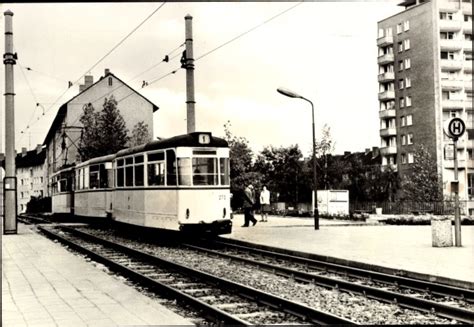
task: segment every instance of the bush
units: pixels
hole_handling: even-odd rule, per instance
[[[49,197],[31,197],[30,201],[27,204],[26,213],[36,213],[51,212],[51,207],[52,209],[51,202],[51,198]]]

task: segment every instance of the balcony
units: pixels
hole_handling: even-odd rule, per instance
[[[381,167],[382,171],[390,170],[390,169],[394,171],[397,171],[397,165],[395,164],[387,164],[383,165],[382,163]]]
[[[460,8],[459,3],[451,2],[440,2],[439,7],[439,11],[442,12],[449,12],[453,13],[459,10]]]
[[[463,25],[461,21],[453,20],[445,20],[443,19],[439,21],[439,25],[440,31],[444,32],[453,31],[459,31]]]
[[[441,59],[440,62],[441,68],[444,70],[458,70],[462,69],[463,65],[463,63],[461,60],[445,59]]]
[[[378,47],[382,47],[388,45],[393,44],[393,36],[385,36],[377,39],[377,45]]]
[[[383,155],[389,155],[396,154],[397,152],[397,147],[395,146],[386,146],[388,147],[384,147],[380,148],[380,154]]]
[[[464,106],[464,101],[462,100],[447,100],[443,99],[442,102],[442,108],[445,109],[462,109]]]
[[[472,15],[472,3],[462,2],[462,6],[461,6],[463,14],[468,14]]]
[[[464,86],[464,81],[460,80],[453,80],[445,79],[441,79],[441,85],[443,90],[459,90],[463,88]]]
[[[463,67],[465,72],[472,72],[473,61],[466,60],[464,61],[464,65]]]
[[[472,33],[472,22],[463,22],[462,26],[463,28],[464,33]]]
[[[387,72],[378,75],[378,82],[382,82],[393,81],[395,78],[394,72]]]
[[[380,129],[380,136],[383,137],[391,136],[395,136],[397,135],[397,131],[395,127],[390,127],[392,128],[388,128]]]
[[[392,53],[390,54],[386,54],[378,57],[378,64],[385,64],[389,63],[394,62],[394,54]]]
[[[378,94],[378,99],[382,101],[385,100],[391,100],[395,99],[395,92],[393,91],[385,91]]]
[[[460,41],[462,40],[450,39],[440,39],[440,46],[441,50],[450,51],[456,51],[461,50],[463,46],[463,42]]]
[[[472,42],[473,41],[465,40],[463,42],[463,47],[464,51],[472,51]]]
[[[466,148],[474,149],[474,140],[467,140],[466,144]]]
[[[454,169],[454,160],[444,160],[444,168],[453,169]],[[467,161],[464,159],[458,159],[458,167],[459,169],[463,169],[466,168]]]
[[[383,110],[379,111],[379,118],[382,119],[391,118],[395,118],[396,116],[396,110],[394,109],[385,109],[387,110]]]

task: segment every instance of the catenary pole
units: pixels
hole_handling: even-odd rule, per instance
[[[185,17],[185,50],[184,67],[186,70],[186,90],[187,118],[187,133],[195,132],[196,128],[195,123],[195,109],[194,86],[194,67],[193,48],[192,25],[192,16],[188,14]]]
[[[17,234],[17,206],[16,202],[17,196],[17,186],[15,160],[15,140],[14,117],[14,66],[16,63],[17,55],[13,51],[13,35],[12,22],[13,12],[9,10],[4,12],[5,20],[5,52],[4,56],[5,74],[5,156],[5,164],[4,193],[4,217],[3,234]]]

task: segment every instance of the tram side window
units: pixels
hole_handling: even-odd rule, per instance
[[[140,155],[135,157],[134,176],[135,182],[135,186],[143,186],[144,184],[144,168],[143,159],[144,159],[143,155]]]
[[[116,177],[117,183],[117,187],[123,187],[124,185],[124,169],[123,164],[124,166],[124,161],[123,159],[119,159],[118,161],[117,159],[117,173]]]
[[[161,185],[165,185],[165,163],[164,152],[160,152],[158,153],[152,153],[148,154],[148,164],[147,168],[148,174],[148,186]]]
[[[125,186],[133,186],[133,157],[130,157],[125,159]]]
[[[167,185],[172,186],[176,186],[176,156],[174,150],[167,150],[166,153],[166,165],[167,181]]]
[[[221,158],[219,159],[220,163],[220,181],[221,185],[230,185],[230,175],[229,171],[230,171],[229,163],[229,159],[227,158]]]
[[[99,188],[99,165],[93,165],[95,166],[90,166],[89,171],[89,181],[90,189],[94,189]]]
[[[194,157],[192,166],[193,172],[193,185],[217,185],[218,183],[217,162],[217,158],[198,158]]]
[[[191,163],[190,158],[178,158],[178,167],[179,185],[183,185],[190,186],[191,184]]]
[[[100,178],[99,182],[100,184],[100,188],[108,188],[108,173],[106,169],[104,164],[100,164],[100,168],[99,173]]]

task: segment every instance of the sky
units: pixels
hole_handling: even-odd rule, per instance
[[[256,154],[266,146],[287,146],[298,144],[305,156],[309,155],[312,145],[312,120],[310,103],[299,99],[286,97],[276,92],[279,87],[287,88],[312,101],[315,107],[316,138],[320,139],[324,125],[328,126],[335,145],[334,153],[353,152],[380,145],[377,92],[377,22],[402,10],[397,1],[337,2],[333,1],[293,2],[214,2],[84,3],[0,3],[2,11],[13,10],[14,47],[19,59],[15,68],[15,147],[19,152],[23,146],[30,149],[42,143],[60,106],[76,95],[86,73],[92,74],[97,82],[106,68],[160,108],[154,115],[153,137],[168,137],[186,133],[186,88],[185,69],[180,69],[174,74],[169,73],[178,68],[185,37],[185,15],[193,15],[193,38],[195,69],[196,131],[210,131],[217,136],[224,136],[224,124],[230,121],[230,129],[233,134],[247,139]],[[161,6],[148,20],[109,54],[111,50],[147,17]],[[1,141],[4,145],[4,98],[1,102]],[[161,61],[167,53],[171,59],[168,63]],[[68,81],[78,82],[68,90]],[[142,81],[150,83],[142,89]],[[5,24],[1,14],[1,27]],[[0,72],[4,77],[4,64]],[[4,81],[1,85],[4,94]]]

